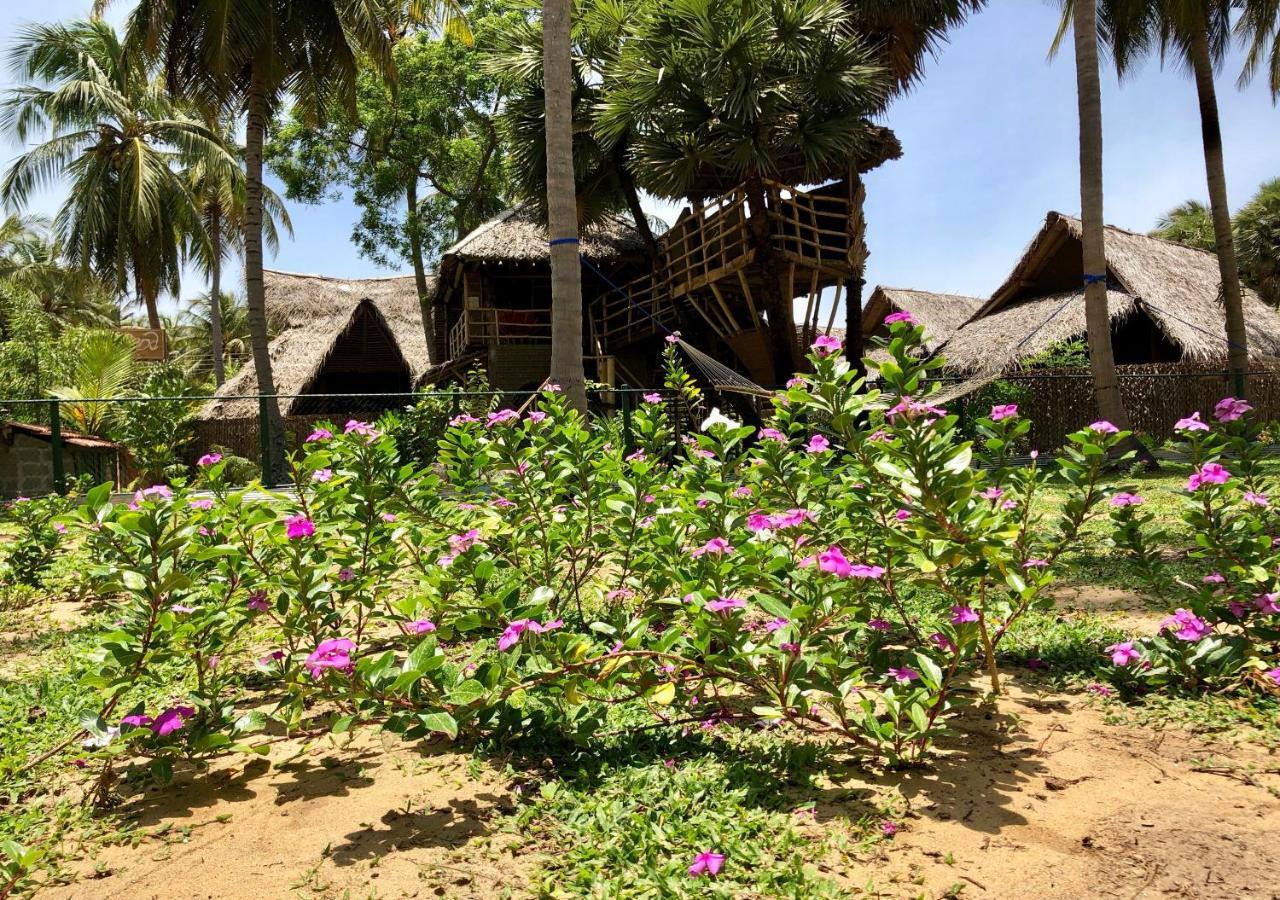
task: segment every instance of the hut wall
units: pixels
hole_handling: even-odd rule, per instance
[[[525,345],[497,345],[490,348],[487,367],[492,389],[502,391],[535,390],[547,377],[550,371],[551,352],[549,346]]]
[[[33,497],[54,492],[53,467],[51,444],[47,440],[14,431],[10,440],[0,440],[0,497],[10,498],[18,496]],[[64,469],[68,480],[87,473],[97,482],[114,481],[116,477],[117,452],[112,450],[80,447],[64,443],[63,452]]]

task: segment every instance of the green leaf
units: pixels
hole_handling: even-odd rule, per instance
[[[431,732],[446,734],[451,739],[456,739],[458,731],[458,725],[453,716],[446,712],[425,713],[419,716],[419,720],[423,727]]]

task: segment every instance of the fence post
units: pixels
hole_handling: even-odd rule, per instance
[[[55,399],[49,401],[50,441],[52,464],[52,472],[54,487],[59,494],[64,494],[66,490],[65,468],[63,453],[63,442],[60,418],[60,408],[59,401]]]
[[[271,487],[274,481],[271,424],[268,404],[269,398],[264,395],[259,395],[259,417],[261,478],[264,487]]]
[[[632,422],[632,393],[628,384],[623,383],[619,386],[622,417],[623,417],[623,431],[625,452],[629,455],[634,449],[634,440]]]

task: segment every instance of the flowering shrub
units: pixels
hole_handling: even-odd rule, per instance
[[[713,410],[697,433],[675,443],[664,395],[644,396],[627,424],[592,422],[571,409],[552,385],[530,409],[458,413],[444,433],[433,467],[404,464],[385,423],[319,427],[291,461],[292,491],[262,500],[228,487],[221,456],[204,457],[194,483],[141,489],[129,504],[112,505],[100,487],[79,513],[103,583],[118,592],[118,619],[100,645],[102,714],[86,724],[104,758],[143,756],[163,778],[177,757],[248,747],[268,716],[288,728],[310,728],[318,711],[336,732],[370,721],[408,737],[552,727],[583,740],[599,728],[610,705],[637,702],[663,722],[710,730],[741,722],[835,735],[862,751],[896,764],[923,756],[959,702],[955,687],[980,665],[998,693],[997,647],[1028,610],[1044,604],[1054,566],[1087,521],[1113,508],[1098,476],[1123,434],[1103,421],[1075,434],[1054,466],[1011,467],[1008,456],[1030,427],[1008,403],[978,423],[978,445],[959,436],[956,417],[930,402],[929,374],[939,363],[918,358],[921,326],[903,315],[891,322],[878,390],[865,387],[829,337],[814,344],[810,373],[775,396],[773,416],[758,430]],[[162,671],[177,689],[157,708],[121,705],[127,688]],[[266,712],[230,686],[248,669],[280,699]],[[701,400],[668,350],[668,388],[692,406]],[[1050,477],[1066,485],[1066,502],[1050,513],[1032,502]]]
[[[1248,682],[1273,691],[1280,690],[1280,536],[1280,525],[1272,505],[1274,485],[1262,472],[1260,430],[1249,416],[1250,403],[1229,397],[1219,402],[1208,422],[1197,411],[1174,426],[1192,466],[1185,488],[1183,518],[1196,540],[1188,555],[1200,562],[1204,573],[1197,584],[1180,584],[1185,596],[1177,607],[1162,623],[1157,637],[1125,641],[1107,649],[1120,681],[1134,687],[1215,685],[1221,687]],[[1117,542],[1143,557],[1154,543],[1148,518],[1140,517],[1142,497],[1125,492],[1114,496]]]
[[[74,490],[65,495],[53,494],[38,498],[19,497],[0,506],[0,523],[10,524],[15,532],[14,539],[3,546],[5,553],[0,566],[0,582],[37,586],[51,567],[66,539],[68,528],[59,518],[71,509],[76,496]]]

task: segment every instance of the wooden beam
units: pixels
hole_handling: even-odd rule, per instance
[[[836,313],[844,283],[843,278],[839,278],[837,281],[835,294],[828,322],[824,334],[830,335],[835,321]]]
[[[725,320],[731,327],[733,331],[738,331],[743,330],[736,324],[736,319],[725,300],[717,284],[711,283],[709,286],[724,315]]]
[[[756,328],[763,328],[763,323],[753,299],[744,269],[739,269],[737,273],[740,284],[742,288],[744,297],[748,305],[752,320]]]

